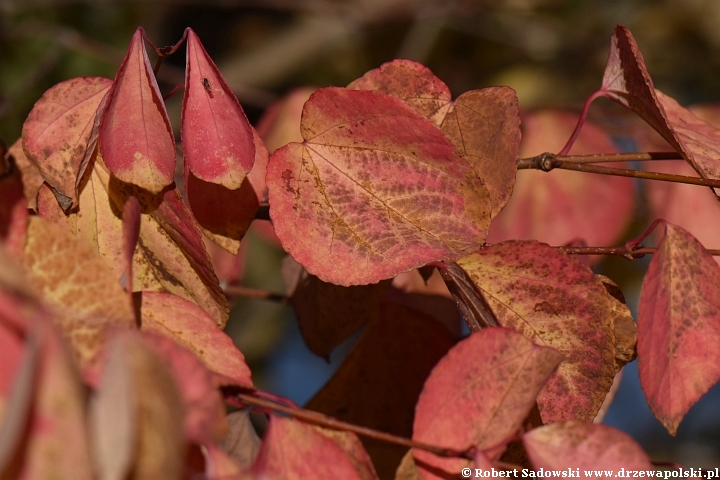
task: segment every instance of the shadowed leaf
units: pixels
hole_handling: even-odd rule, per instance
[[[272,219],[277,234],[286,250],[311,273],[330,283],[349,285],[373,283],[435,260],[456,258],[479,247],[484,241],[489,220],[489,199],[486,188],[467,163],[453,154],[453,148],[437,128],[399,100],[380,93],[326,87],[315,93],[305,105],[301,130],[306,142],[290,144],[275,152],[269,160],[267,176]]]
[[[454,343],[454,338],[440,323],[418,312],[400,305],[386,303],[381,305],[380,314],[370,322],[357,344],[331,379],[307,404],[307,408],[318,411],[345,421],[406,437],[412,434],[413,411],[424,382],[432,368]],[[370,439],[362,439],[381,477],[386,478],[392,475],[406,449]]]
[[[67,199],[63,206],[65,210],[77,205],[78,186],[79,178],[84,170],[83,160],[85,159],[98,106],[112,84],[111,80],[101,77],[87,77],[68,80],[57,84],[44,93],[34,106],[23,125],[23,148],[28,158],[58,195],[58,200]]]
[[[633,471],[652,471],[654,467],[641,447],[628,435],[610,426],[572,421],[555,423],[531,430],[523,435],[523,442],[534,467],[555,471],[580,468],[608,471],[613,471],[616,476],[621,469]]]
[[[639,328],[638,350],[640,382],[652,411],[669,432],[674,435],[680,422],[687,412],[720,378],[720,309],[720,267],[702,245],[684,229],[665,222],[665,235],[658,245],[643,282],[639,306]]]
[[[19,138],[8,150],[6,157],[7,160],[12,157],[16,166],[20,171],[23,187],[23,191],[28,203],[28,208],[36,210],[37,206],[37,194],[44,181],[37,169],[30,161],[24,153],[22,143],[22,138]]]
[[[99,146],[108,168],[121,181],[138,186],[153,193],[159,193],[173,182],[175,167],[175,143],[168,115],[146,52],[143,40],[142,29],[138,28],[132,38],[129,49],[100,108],[101,114],[99,125]]]
[[[481,291],[501,325],[518,331],[539,345],[552,347],[565,355],[565,359],[538,396],[538,403],[544,423],[568,419],[593,420],[612,383],[615,372],[615,344],[612,305],[605,287],[590,269],[569,256],[539,242],[503,242],[457,261]]]
[[[25,242],[28,219],[27,201],[24,196],[22,178],[19,170],[14,164],[10,164],[11,171],[0,177],[0,245],[3,245],[7,252],[20,259]]]
[[[222,450],[228,454],[241,469],[249,470],[254,462],[260,447],[261,441],[251,422],[248,409],[233,412],[227,415],[227,421],[229,430],[228,434],[221,444]]]
[[[413,440],[447,447],[462,451],[472,445],[483,451],[491,458],[498,456],[524,421],[534,404],[536,396],[561,360],[562,355],[552,348],[537,346],[521,335],[502,327],[490,327],[474,333],[457,344],[435,367],[426,381],[417,404],[413,432]],[[457,475],[462,468],[471,466],[469,461],[456,458],[440,458],[416,448],[413,453],[423,480],[442,478],[437,470]]]

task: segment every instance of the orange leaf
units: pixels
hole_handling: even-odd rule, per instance
[[[135,185],[156,194],[160,192],[173,182],[175,167],[175,143],[168,115],[144,46],[142,28],[138,28],[132,38],[129,49],[120,67],[109,91],[100,108],[101,113],[99,125],[99,146],[108,168],[121,181]]]
[[[612,471],[612,475],[604,475],[609,477],[616,476],[620,469],[642,471],[652,477],[654,467],[643,450],[630,436],[610,426],[576,421],[554,423],[534,429],[523,435],[523,443],[534,467],[543,469],[576,473],[585,469]]]
[[[489,198],[486,188],[467,162],[454,155],[452,146],[440,130],[399,100],[380,93],[326,87],[314,93],[306,104],[303,113],[302,134],[306,142],[290,144],[276,151],[269,160],[267,176],[272,219],[277,234],[286,250],[312,274],[327,282],[343,285],[352,285],[373,283],[435,260],[456,258],[479,247],[484,241],[489,221]]]
[[[141,316],[142,330],[161,334],[174,340],[197,355],[209,369],[221,376],[216,380],[224,385],[231,384],[252,388],[251,374],[242,354],[233,343],[232,339],[219,328],[206,312],[193,303],[168,293],[142,291]]]
[[[271,415],[256,461],[251,470],[252,475],[264,478],[281,478],[285,480],[298,480],[311,478],[328,479],[364,480],[355,469],[353,462],[345,451],[334,441],[319,433],[312,427],[291,418],[284,418]]]
[[[565,355],[565,359],[538,396],[538,404],[545,423],[568,419],[593,420],[612,384],[615,373],[615,342],[613,324],[613,306],[603,284],[590,269],[573,258],[546,245],[535,242],[503,242],[459,260],[458,264],[468,273],[487,301],[501,325],[518,331],[538,345],[553,347]]]
[[[720,308],[720,267],[700,243],[685,230],[669,223],[665,223],[665,235],[658,245],[643,282],[640,299],[638,327],[639,331],[638,348],[640,382],[652,411],[669,432],[674,435],[680,422],[687,412],[720,378]]]
[[[522,240],[537,240],[554,245],[564,245],[581,239],[589,245],[611,245],[618,240],[632,218],[634,210],[634,191],[633,180],[629,178],[587,174],[563,170],[555,170],[549,174],[537,171],[521,170],[518,174],[513,193],[506,207],[493,221],[489,230],[488,241],[493,243],[511,239]],[[544,110],[523,115],[524,134],[519,155],[524,158],[547,152],[555,152],[560,150],[570,135],[577,120],[577,114],[553,110]],[[610,137],[597,126],[586,121],[571,151],[573,154],[612,153],[618,152]]]
[[[124,240],[122,230],[121,212],[128,198],[132,196],[137,198],[141,207],[141,222],[140,235],[133,262],[133,291],[159,291],[172,293],[195,303],[208,313],[218,325],[224,326],[228,316],[227,300],[220,287],[196,224],[177,190],[169,190],[159,196],[151,195],[146,191],[118,181],[108,173],[100,155],[95,155],[88,169],[87,176],[80,194],[80,211],[66,215],[59,208],[57,203],[48,192],[41,189],[38,199],[39,215],[61,225],[102,255],[113,270],[113,278],[119,280],[124,272]]]
[[[22,134],[24,150],[28,158],[52,188],[64,210],[77,206],[78,186],[91,152],[87,152],[98,106],[112,84],[109,79],[101,77],[73,78],[60,83],[47,90],[36,103],[25,121]]]
[[[537,395],[563,356],[553,348],[536,346],[522,335],[501,327],[490,327],[474,333],[454,346],[435,367],[426,382],[417,404],[413,433],[413,440],[461,450],[474,446],[486,453],[491,458],[497,457],[524,421],[533,406]],[[459,475],[461,469],[469,466],[469,461],[456,458],[441,458],[424,451],[415,449],[414,456],[422,478],[426,480],[442,477],[437,470]]]

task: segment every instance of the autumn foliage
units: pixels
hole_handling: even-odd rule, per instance
[[[623,366],[637,357],[642,387],[654,414],[672,435],[688,411],[720,378],[720,267],[698,239],[683,228],[683,205],[702,210],[716,223],[717,203],[709,187],[720,187],[720,131],[655,88],[631,32],[618,25],[600,88],[590,96],[581,117],[558,111],[521,112],[513,89],[498,86],[467,92],[453,100],[447,86],[422,64],[397,59],[365,74],[345,88],[330,87],[296,95],[267,114],[258,135],[192,29],[173,48],[154,49],[160,60],[151,66],[143,30],[138,28],[115,78],[77,78],[55,85],[38,100],[0,168],[0,478],[145,479],[428,479],[457,478],[463,468],[653,469],[650,459],[630,437],[598,422],[612,399],[611,388]],[[274,233],[288,255],[283,268],[288,297],[310,350],[323,357],[363,326],[365,330],[340,369],[304,408],[255,388],[243,355],[222,330],[229,316],[228,301],[218,279],[237,257],[243,236],[267,206]],[[591,102],[603,95],[634,111],[644,123],[631,133],[642,151],[668,151],[656,171],[693,176],[696,186],[648,181],[649,206],[659,218],[642,237],[612,250],[583,248],[617,243],[633,214],[635,185],[630,178],[567,172],[583,165],[617,176],[619,169],[577,155],[618,153],[606,131],[583,121]],[[595,259],[573,253],[654,254],[642,286],[637,324],[615,282],[590,270]],[[155,75],[163,57],[185,46],[186,62],[179,150]],[[248,406],[270,419],[261,441],[249,421]],[[518,168],[557,169],[549,174],[516,177]],[[652,251],[640,243],[654,229],[657,246]],[[229,252],[211,262],[211,242]],[[299,126],[290,112],[303,103]],[[472,333],[462,337],[460,316]]]

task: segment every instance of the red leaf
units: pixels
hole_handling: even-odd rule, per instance
[[[633,215],[634,201],[633,179],[558,170],[549,173],[523,170],[518,172],[513,194],[505,208],[492,222],[487,240],[492,243],[510,239],[525,240],[534,239],[554,245],[562,245],[582,239],[589,245],[611,245],[619,239]],[[524,133],[519,156],[524,158],[547,152],[559,151],[570,135],[577,120],[577,115],[561,111],[545,110],[523,116]],[[609,136],[596,125],[586,122],[572,150],[572,154],[613,153],[618,152]]]
[[[683,156],[703,178],[720,179],[720,164],[717,159],[720,154],[720,131],[698,118],[671,98],[654,89],[653,83],[648,73],[635,39],[626,27],[618,24],[611,42],[611,48],[600,92],[637,113]]]
[[[235,190],[230,190],[223,186],[201,180],[191,173],[186,172],[185,183],[187,194],[187,201],[198,224],[203,233],[215,243],[231,253],[237,254],[240,244],[240,240],[244,237],[254,218],[265,192],[265,179],[268,157],[267,151],[257,133],[253,130],[253,137],[256,143],[255,162],[251,171],[244,179],[241,186]]]
[[[326,87],[315,93],[306,104],[303,113],[302,133],[306,142],[290,144],[275,152],[270,158],[267,176],[272,219],[277,234],[286,250],[312,274],[327,282],[344,285],[373,283],[434,260],[456,258],[479,247],[484,241],[489,220],[489,199],[487,190],[466,161],[454,155],[452,146],[437,128],[399,100],[383,94]]]
[[[409,60],[393,60],[367,73],[361,78],[351,83],[347,88],[379,91],[399,98],[440,127],[448,137],[462,157],[466,159],[488,188],[492,207],[492,218],[501,211],[510,197],[515,179],[516,163],[520,141],[520,122],[516,92],[509,87],[493,87],[465,92],[453,102],[448,87],[427,68],[420,64]]]
[[[224,385],[231,384],[252,388],[251,373],[245,362],[243,354],[239,351],[232,341],[203,310],[193,303],[168,293],[142,291],[141,318],[142,330],[159,333],[171,338],[197,355],[209,369],[221,376],[216,380]]]
[[[20,171],[23,187],[24,194],[28,203],[28,208],[35,210],[38,208],[36,202],[38,191],[45,181],[36,168],[29,160],[23,151],[22,138],[19,138],[8,150],[5,160],[14,159],[15,164]]]
[[[349,456],[337,443],[321,434],[312,427],[290,418],[284,418],[272,415],[255,463],[250,473],[263,478],[282,478],[282,480],[330,479],[365,480],[359,474]]]
[[[424,382],[435,365],[454,343],[454,338],[440,323],[425,315],[404,306],[386,303],[381,305],[379,314],[370,322],[356,345],[331,379],[307,404],[308,408],[345,421],[406,437],[412,435],[413,411]],[[379,473],[384,479],[395,470],[406,449],[370,439],[363,439]]]
[[[587,469],[608,471],[613,470],[615,477],[620,469],[642,471],[652,476],[654,467],[641,447],[628,435],[607,425],[570,421],[554,423],[534,429],[523,435],[523,441],[529,457],[534,467],[557,471],[564,470],[574,474],[579,471],[570,469]]]
[[[102,105],[99,127],[99,144],[105,163],[115,177],[124,182],[136,185],[153,193],[158,193],[173,182],[175,167],[175,143],[168,115],[147,55],[143,40],[142,29],[138,28],[132,38],[128,52]]]
[[[700,243],[685,230],[665,222],[665,233],[651,262],[644,280],[640,297],[638,327],[639,331],[638,348],[640,382],[652,411],[669,432],[674,435],[680,422],[692,405],[720,379],[720,275],[720,267]]]
[[[257,125],[257,132],[262,138],[270,153],[292,142],[302,142],[303,138],[300,131],[302,110],[305,103],[316,89],[312,87],[301,87],[291,91],[281,99],[270,105],[265,111]]]
[[[472,334],[452,348],[433,370],[426,382],[416,407],[413,440],[463,450],[472,445],[485,452],[491,458],[497,457],[521,425],[533,406],[538,393],[564,356],[552,348],[537,346],[521,335],[502,327],[491,327]],[[437,469],[459,475],[461,468],[470,466],[467,460],[437,457],[425,451],[415,450],[414,456],[423,480],[442,478],[434,471]]]
[[[16,166],[11,165],[12,171],[8,174],[4,176],[0,176],[0,245],[3,245],[9,253],[13,254],[16,258],[20,258],[26,239],[26,234],[28,219],[27,201],[23,192],[23,185],[20,172]]]
[[[255,155],[255,149],[251,127],[240,104],[192,29],[187,27],[187,46],[185,88],[182,111],[181,132],[186,170],[202,181],[221,185],[230,190],[237,190],[252,167]]]
[[[458,264],[465,270],[482,293],[501,325],[518,331],[538,345],[553,347],[566,356],[561,366],[552,376],[538,397],[538,405],[544,422],[572,419],[590,420],[595,417],[611,385],[616,372],[614,359],[616,354],[612,303],[605,287],[590,269],[569,256],[539,242],[503,242],[459,260]]]
[[[23,125],[23,148],[29,159],[53,189],[65,210],[77,205],[78,187],[85,165],[83,165],[88,147],[98,107],[111,85],[111,80],[101,77],[87,77],[67,80],[52,87],[37,101]]]

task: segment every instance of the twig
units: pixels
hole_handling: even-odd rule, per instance
[[[527,159],[522,159],[517,162],[517,169],[536,169],[548,172],[557,168],[584,172],[646,179],[706,186],[716,188],[720,187],[720,180],[702,178],[671,174],[625,169],[582,163],[566,161],[551,153],[545,153],[538,156]]]
[[[289,297],[285,295],[264,290],[245,287],[237,285],[229,285],[224,288],[224,294],[230,297],[241,297],[262,299],[277,302],[283,304],[289,303],[290,299]]]
[[[569,162],[578,163],[604,163],[617,162],[640,161],[675,160],[684,160],[681,155],[676,152],[633,152],[631,153],[597,154],[560,156],[559,154],[553,156],[558,159]],[[533,157],[519,159],[518,164],[532,163],[534,161],[540,161],[542,157],[548,155],[547,152]]]
[[[639,245],[637,248],[631,249],[626,246],[608,247],[578,247],[558,246],[554,248],[568,254],[579,255],[616,255],[623,256],[629,259],[640,258],[646,255],[653,254],[657,251],[655,247],[643,247]],[[720,249],[707,249],[708,253],[714,256],[720,256]]]
[[[238,393],[234,396],[241,402],[247,405],[255,406],[287,414],[302,421],[335,430],[348,431],[367,437],[408,448],[414,448],[427,451],[441,457],[474,459],[475,448],[471,447],[463,451],[433,445],[421,442],[341,421],[317,412],[297,407],[291,407],[283,405],[245,393]]]

